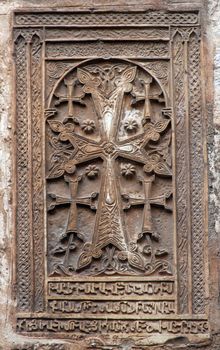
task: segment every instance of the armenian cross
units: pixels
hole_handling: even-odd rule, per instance
[[[58,98],[55,104],[55,106],[57,106],[61,104],[61,103],[68,102],[68,117],[72,117],[74,116],[74,112],[73,103],[78,103],[84,105],[85,105],[85,101],[84,103],[83,98],[85,95],[84,93],[79,96],[75,96],[74,93],[74,89],[76,85],[77,79],[64,79],[64,82],[67,88],[67,95],[65,96],[56,94],[54,95]]]
[[[141,181],[143,183],[144,189],[144,198],[140,198],[132,197],[131,195],[123,194],[122,193],[122,198],[125,200],[126,204],[124,205],[124,209],[128,209],[132,206],[135,206],[139,205],[144,204],[143,217],[142,226],[142,230],[138,238],[142,238],[145,234],[155,235],[155,231],[153,225],[151,210],[151,205],[161,206],[165,208],[165,209],[172,210],[168,205],[167,201],[170,197],[172,193],[170,192],[164,193],[164,194],[153,197],[151,197],[151,190],[152,184],[155,179],[155,175],[152,176],[143,178]]]
[[[118,185],[114,167],[115,161],[118,157],[122,157],[128,160],[134,159],[145,166],[147,156],[145,149],[146,144],[151,140],[159,140],[161,131],[162,133],[170,122],[166,120],[155,124],[150,122],[144,126],[145,132],[133,137],[137,142],[132,143],[128,140],[120,141],[117,140],[117,130],[120,117],[124,96],[132,91],[133,87],[132,83],[136,76],[136,67],[127,67],[118,74],[118,70],[113,70],[111,85],[105,79],[104,75],[95,76],[85,69],[78,68],[77,73],[77,79],[82,85],[83,95],[75,97],[73,92],[77,80],[64,80],[68,90],[67,97],[60,96],[56,104],[63,102],[68,102],[68,115],[73,117],[73,103],[78,103],[85,104],[82,100],[85,94],[89,94],[93,100],[100,127],[101,136],[101,140],[97,142],[88,137],[79,134],[69,127],[69,124],[62,123],[62,127],[57,128],[54,121],[48,120],[49,125],[55,133],[59,133],[58,137],[60,141],[68,141],[73,145],[72,158],[76,165],[102,158],[104,171],[103,171],[95,222],[95,227],[91,244],[86,242],[78,260],[77,270],[89,266],[93,259],[101,257],[107,247],[110,246],[120,252],[129,252],[129,243],[123,216],[123,202]],[[66,199],[53,195],[52,198],[51,208],[66,203],[70,204],[70,212],[66,231],[66,235],[71,233],[71,237],[75,234],[79,234],[77,228],[77,204],[89,205],[93,210],[93,199],[98,196],[93,194],[87,198],[77,198],[77,191],[79,179],[75,174],[68,178],[71,195],[71,199]],[[165,200],[168,194],[154,198],[150,198],[151,185],[154,178],[143,179],[144,200],[137,200],[128,196],[128,202],[130,206],[140,204],[144,204],[144,211],[142,235],[146,232],[152,232],[151,204],[157,204],[166,207]],[[144,117],[150,118],[149,89],[152,79],[144,83]],[[135,267],[143,270],[143,263],[141,260],[139,264],[135,262]],[[137,253],[130,253],[131,257],[131,263]],[[106,85],[109,88],[105,91]]]

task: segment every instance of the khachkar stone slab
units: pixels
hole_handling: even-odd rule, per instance
[[[150,339],[153,343],[164,342],[174,337],[186,337],[190,340],[200,341],[209,337],[208,311],[206,305],[207,292],[206,251],[206,171],[204,121],[202,106],[200,55],[200,18],[197,12],[181,12],[150,11],[134,13],[14,12],[14,57],[16,69],[17,194],[16,271],[17,299],[16,330],[20,334],[30,337],[70,340],[82,348],[117,349],[127,341],[131,341],[134,350],[143,349]],[[53,349],[66,349],[65,343],[56,345]]]

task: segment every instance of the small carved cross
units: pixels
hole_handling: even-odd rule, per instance
[[[70,204],[70,208],[69,213],[67,229],[66,228],[66,233],[78,233],[77,230],[77,204],[85,205],[90,207],[92,210],[96,210],[96,207],[94,201],[98,196],[98,193],[94,192],[89,196],[82,197],[78,197],[77,194],[78,188],[78,184],[81,179],[81,177],[76,175],[71,175],[73,176],[65,176],[65,181],[69,183],[70,195],[70,197],[68,198],[60,196],[54,194],[50,194],[50,197],[52,200],[48,209],[49,210],[53,210],[56,206]]]
[[[67,102],[68,102],[68,115],[69,117],[73,117],[74,116],[74,112],[73,103],[80,103],[81,105],[85,105],[85,103],[83,100],[83,99],[85,95],[84,93],[79,96],[75,96],[74,93],[74,89],[76,85],[77,79],[64,79],[64,82],[67,88],[67,94],[68,95],[64,96],[57,94],[54,95],[58,98],[58,99],[55,104],[56,106],[62,103]]]
[[[167,199],[171,196],[172,192],[168,192],[159,196],[153,197],[151,197],[151,190],[152,184],[155,179],[155,175],[140,180],[143,184],[144,188],[144,198],[137,198],[126,194],[122,194],[122,198],[126,201],[126,206],[125,204],[124,209],[128,209],[132,206],[135,206],[144,204],[143,218],[142,227],[142,231],[139,237],[140,238],[146,233],[154,233],[153,223],[152,219],[151,210],[151,205],[163,206],[165,209],[172,210],[168,205],[167,203]]]
[[[152,83],[152,79],[150,76],[147,80],[146,77],[144,81],[142,78],[141,83],[144,89],[143,93],[135,93],[133,90],[132,94],[134,97],[132,104],[134,104],[140,101],[144,101],[144,118],[147,118],[151,116],[151,111],[150,96],[149,91],[150,93],[150,84]]]
[[[143,93],[139,93],[134,91],[134,89],[133,88],[132,94],[134,97],[133,101],[132,99],[132,104],[135,104],[140,101],[144,101],[144,118],[148,119],[149,118],[151,117],[151,104],[150,100],[154,100],[155,99],[159,101],[159,102],[163,102],[165,100],[164,99],[160,97],[160,93],[150,94],[150,84],[152,83],[153,79],[150,77],[140,80],[141,83],[143,87]]]

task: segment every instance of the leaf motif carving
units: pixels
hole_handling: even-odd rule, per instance
[[[158,162],[154,167],[155,174],[156,173],[161,175],[172,176],[172,173],[169,167],[163,162]]]
[[[52,130],[53,131],[59,133],[65,131],[65,127],[62,122],[61,122],[57,120],[49,120],[47,121],[50,126],[50,127]]]
[[[62,166],[62,164],[58,164],[60,163],[57,164],[53,167],[52,168],[48,175],[48,179],[54,179],[59,177],[63,175],[64,174],[64,170]]]
[[[154,126],[155,130],[159,133],[163,132],[167,127],[169,125],[170,121],[168,118],[167,120],[161,121],[158,122],[154,124]]]
[[[130,264],[132,266],[136,268],[144,271],[145,270],[144,261],[142,257],[137,253],[131,252],[133,253],[129,252],[128,255],[128,261]]]
[[[83,252],[80,256],[78,260],[77,269],[80,269],[85,267],[91,263],[92,261],[92,255],[88,252]]]
[[[91,90],[98,87],[101,83],[100,79],[97,77],[95,77],[88,72],[82,69],[78,68],[77,71],[77,77],[80,83],[81,83],[85,86],[83,90],[88,93],[92,91]]]
[[[137,71],[136,67],[132,67],[127,69],[122,73],[122,78],[123,82],[128,83],[132,82],[134,79],[136,75],[136,71]]]
[[[92,79],[92,75],[88,72],[79,68],[77,70],[77,77],[80,82],[80,83],[84,84],[88,84]]]

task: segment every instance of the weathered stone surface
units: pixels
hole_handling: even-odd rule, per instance
[[[27,350],[114,349],[146,350],[197,349],[216,350],[220,348],[219,295],[219,136],[219,31],[218,15],[220,11],[218,2],[145,1],[141,5],[134,1],[96,2],[64,1],[61,8],[59,1],[1,1],[1,29],[0,40],[2,44],[0,59],[2,68],[0,97],[1,101],[1,253],[1,349]]]

